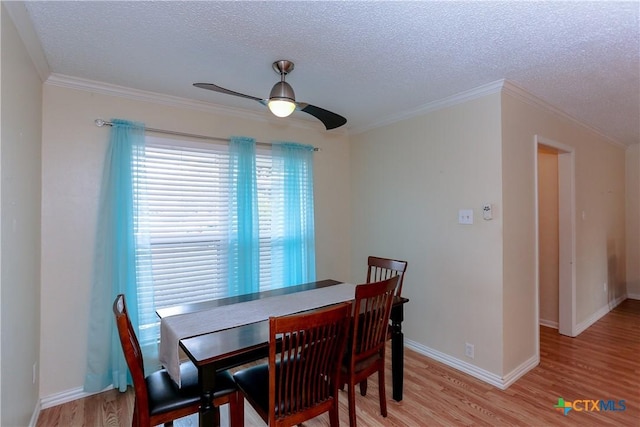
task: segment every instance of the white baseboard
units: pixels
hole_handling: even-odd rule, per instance
[[[539,322],[540,325],[543,326],[555,329],[557,329],[559,328],[559,324],[557,321],[553,321],[544,319],[540,319]]]
[[[84,391],[83,387],[79,387],[58,393],[45,397],[40,400],[40,405],[41,409],[45,409],[56,406],[76,400],[84,398],[99,393],[113,389],[112,385],[98,392],[91,393]]]
[[[539,357],[535,355],[508,374],[502,377],[496,374],[478,367],[474,365],[428,347],[414,341],[405,339],[405,346],[419,353],[460,371],[472,376],[498,388],[504,390],[530,370],[539,364]]]
[[[36,427],[39,416],[42,410],[80,399],[112,389],[114,389],[112,385],[103,390],[95,393],[89,393],[84,391],[83,387],[79,387],[51,395],[38,400],[30,421],[29,423],[29,427]]]
[[[599,320],[601,318],[607,314],[621,303],[629,296],[623,295],[604,306],[582,322],[576,325],[575,337],[577,336]]]
[[[36,403],[36,405],[29,423],[29,427],[35,427],[41,410],[41,402],[39,399]]]
[[[514,383],[520,378],[533,369],[539,364],[540,360],[538,354],[532,356],[513,370],[505,375],[502,380],[505,389],[512,385]]]
[[[469,363],[458,359],[446,354],[430,348],[414,341],[405,339],[405,346],[419,353],[472,376],[503,390],[507,388],[524,375],[539,364],[539,354],[534,355],[524,362],[518,367],[502,377],[494,373],[487,371]],[[615,308],[627,298],[636,299],[640,299],[640,295],[634,294],[628,294],[620,297],[603,307],[583,322],[577,325],[577,332],[576,336],[585,330],[595,322]],[[546,320],[540,319],[540,324],[546,326],[558,329],[558,323]]]

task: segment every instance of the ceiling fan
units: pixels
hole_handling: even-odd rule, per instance
[[[306,103],[300,102],[296,102],[294,92],[292,88],[285,80],[285,76],[294,69],[294,63],[287,60],[279,60],[273,63],[272,67],[276,73],[280,74],[281,80],[274,85],[268,99],[264,99],[226,89],[211,83],[193,83],[196,87],[230,95],[241,97],[254,100],[268,107],[273,114],[279,117],[286,117],[293,113],[296,109],[311,115],[320,120],[325,126],[327,130],[338,128],[346,123],[347,119],[337,114],[319,107]]]

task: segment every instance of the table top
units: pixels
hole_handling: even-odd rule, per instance
[[[192,337],[180,340],[180,346],[196,366],[202,366],[215,363],[218,369],[227,369],[244,363],[248,360],[255,360],[268,355],[269,325],[268,320],[258,322]],[[217,307],[297,292],[335,285],[343,283],[335,280],[324,280],[290,287],[221,299],[188,304],[157,310],[157,314],[162,318],[168,316],[190,313]],[[393,306],[405,304],[409,299],[403,298],[396,298]]]

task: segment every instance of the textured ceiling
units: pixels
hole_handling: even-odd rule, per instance
[[[625,146],[640,142],[640,3],[636,1],[471,2],[401,1],[377,2],[308,2],[200,1],[164,2],[28,1],[25,7],[44,51],[49,72],[239,108],[263,110],[259,103],[191,87],[193,82],[209,82],[250,95],[266,98],[277,77],[270,65],[276,59],[291,59],[297,67],[286,79],[294,88],[297,99],[343,114],[349,120],[346,127],[353,132],[371,128],[404,111],[412,111],[439,100],[504,78]],[[297,118],[314,120],[303,113],[296,113]]]

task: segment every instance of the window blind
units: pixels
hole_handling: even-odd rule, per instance
[[[227,147],[208,143],[204,144],[173,145],[146,140],[145,155],[136,166],[138,191],[142,195],[138,218],[138,239],[147,239],[138,242],[139,256],[151,256],[151,271],[148,278],[139,280],[139,305],[142,313],[155,313],[156,309],[179,304],[196,302],[228,296],[228,237],[230,224],[228,215],[229,207],[229,186],[228,177],[229,159]],[[272,245],[280,240],[277,230],[272,229],[273,197],[277,197],[278,181],[284,178],[273,175],[270,151],[260,151],[256,157],[260,246],[260,291],[275,288],[274,279],[281,275],[281,264],[272,255]],[[158,319],[150,317],[140,323],[147,323],[150,328]]]

